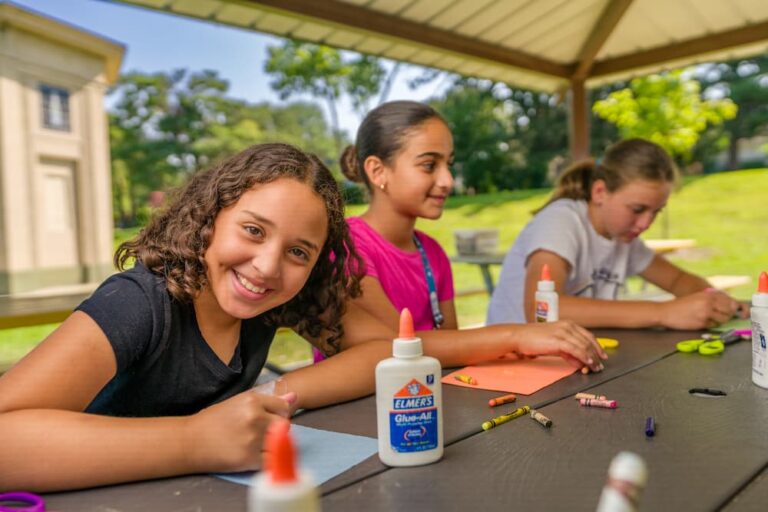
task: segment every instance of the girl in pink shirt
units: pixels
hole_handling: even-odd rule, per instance
[[[353,300],[346,321],[350,324],[366,322],[372,317],[395,334],[401,308],[408,307],[412,312],[427,355],[437,357],[446,368],[509,356],[560,355],[577,367],[589,366],[593,371],[599,371],[606,356],[591,333],[569,321],[541,324],[504,324],[474,329],[458,330],[452,277],[448,258],[437,242],[414,228],[418,218],[436,220],[441,216],[454,182],[449,166],[453,163],[453,142],[451,132],[442,117],[428,105],[409,101],[396,101],[380,105],[368,114],[358,130],[355,146],[346,148],[341,158],[341,169],[349,179],[365,184],[371,198],[369,208],[360,217],[348,219],[351,237],[365,265],[361,282],[362,296]],[[341,345],[348,346],[358,343],[353,335],[347,335]]]

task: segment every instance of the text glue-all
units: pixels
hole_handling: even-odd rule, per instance
[[[647,480],[647,469],[644,460],[638,455],[632,452],[624,451],[616,455],[611,462],[609,469],[608,479],[602,491],[596,512],[636,512],[639,507],[639,499]]]
[[[441,383],[441,365],[437,359],[423,355],[422,340],[414,335],[413,319],[408,308],[401,310],[399,336],[393,342],[393,357],[380,361],[375,369],[379,457],[384,464],[391,466],[413,466],[431,463],[441,459],[443,452],[442,394]]]
[[[753,294],[751,311],[752,337],[752,348],[753,352],[752,363],[752,379],[755,384],[764,388],[768,388],[768,351],[766,345],[766,341],[768,337],[768,273],[762,272],[759,278],[759,283],[757,292]]]
[[[249,491],[249,512],[320,512],[320,498],[317,488],[311,478],[305,473],[296,470],[296,456],[293,439],[290,434],[290,423],[286,420],[272,422],[267,430],[265,439],[264,470],[256,474],[253,485]]]
[[[555,322],[559,320],[559,304],[558,295],[555,289],[555,285],[550,276],[550,270],[548,264],[544,264],[541,273],[541,278],[538,282],[535,297],[535,321],[538,323]]]

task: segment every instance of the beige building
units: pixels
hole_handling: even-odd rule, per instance
[[[106,88],[117,79],[124,50],[122,45],[69,25],[8,3],[0,2],[0,294],[14,294],[47,288],[98,282],[112,272],[113,219],[107,118],[103,107]]]

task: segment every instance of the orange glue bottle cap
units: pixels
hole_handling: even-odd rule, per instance
[[[764,272],[762,272],[759,277],[758,290],[759,293],[768,293],[768,273]]]
[[[413,321],[412,315],[408,308],[404,308],[401,312],[400,316],[399,327],[399,332],[398,337],[407,339],[408,338],[414,338],[415,336]]]
[[[399,326],[399,333],[393,344],[393,357],[411,358],[423,356],[423,351],[421,339],[416,336],[414,329],[414,325],[412,315],[408,309],[404,308],[401,312]]]
[[[270,477],[271,482],[279,484],[288,483],[292,483],[297,481],[296,463],[296,455],[293,441],[289,432],[290,426],[290,422],[281,420],[271,423],[267,430],[265,442],[265,462],[266,470]]]
[[[540,280],[543,281],[551,281],[551,277],[549,265],[545,263],[542,267],[541,272],[541,276]]]

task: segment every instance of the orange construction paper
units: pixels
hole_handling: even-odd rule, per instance
[[[578,370],[559,357],[551,356],[543,356],[532,359],[516,360],[508,360],[486,363],[474,366],[468,366],[442,377],[442,383],[469,388],[501,391],[529,395],[573,373]],[[473,377],[477,380],[477,385],[470,385],[455,379],[454,376],[459,374]]]

